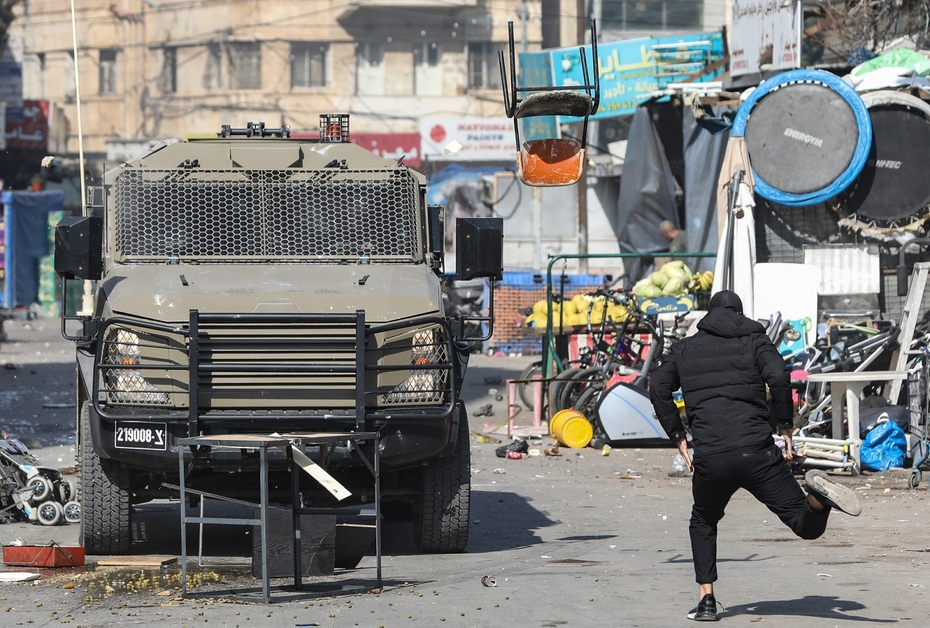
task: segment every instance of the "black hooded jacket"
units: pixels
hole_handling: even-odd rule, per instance
[[[680,386],[691,427],[695,456],[705,456],[745,449],[761,449],[772,445],[772,422],[779,428],[790,427],[793,414],[789,375],[784,360],[766,334],[762,325],[730,309],[713,306],[699,324],[697,333],[674,344],[651,379],[650,395],[657,417],[670,437],[676,442],[686,435],[672,395]],[[769,410],[766,400],[766,383],[769,388],[774,410],[774,421],[770,422]]]

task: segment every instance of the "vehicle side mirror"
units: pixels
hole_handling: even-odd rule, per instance
[[[102,278],[103,266],[102,251],[103,223],[102,218],[89,216],[69,216],[62,219],[55,228],[55,256],[54,265],[56,273],[65,279],[75,279],[96,280]]]
[[[443,242],[444,238],[444,207],[439,205],[430,205],[428,208],[428,245],[429,252],[436,255],[442,255],[444,248]]]
[[[503,220],[499,218],[465,218],[456,219],[456,279],[463,280],[485,277],[501,281],[503,266],[502,254],[503,236]]]

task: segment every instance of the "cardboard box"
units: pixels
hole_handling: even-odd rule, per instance
[[[76,567],[85,565],[85,547],[71,546],[66,547],[55,544],[50,544],[43,546],[3,546],[3,561],[5,565],[35,567]]]

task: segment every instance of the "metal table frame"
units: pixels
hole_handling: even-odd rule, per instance
[[[355,432],[353,433],[289,433],[282,436],[294,445],[319,447],[319,460],[324,461],[326,457],[326,447],[336,443],[348,441],[352,443],[352,451],[357,454],[373,476],[374,484],[375,519],[376,569],[377,586],[380,590],[382,583],[381,521],[380,460],[380,435],[376,432]],[[300,516],[306,514],[319,514],[331,511],[327,508],[305,508],[300,506],[300,466],[293,461],[292,470],[292,495],[294,542],[294,585],[297,590],[303,590],[300,527]],[[369,460],[358,444],[367,441],[374,441],[373,461]]]
[[[906,373],[895,371],[857,371],[853,372],[837,372],[810,374],[807,380],[811,382],[826,382],[830,384],[832,405],[832,430],[833,440],[844,441],[843,424],[844,409],[847,416],[847,425],[849,436],[849,457],[855,464],[857,470],[861,468],[860,459],[861,441],[859,435],[859,406],[860,396],[866,385],[875,382],[892,382],[906,377]]]
[[[339,442],[352,442],[352,448],[373,475],[375,507],[377,587],[382,588],[380,488],[380,438],[378,432],[360,432],[356,433],[324,433],[290,434],[283,436],[266,436],[246,434],[232,434],[183,438],[178,439],[179,485],[181,508],[181,542],[182,596],[187,596],[187,540],[186,523],[260,526],[262,578],[262,598],[265,603],[271,602],[268,562],[268,544],[267,517],[269,505],[268,465],[268,449],[273,448],[284,450],[291,467],[292,483],[292,507],[294,527],[294,567],[295,587],[299,590],[303,589],[301,558],[301,538],[300,515],[330,512],[332,508],[303,508],[300,503],[300,467],[293,459],[292,449],[295,445],[320,447],[320,461],[325,460],[325,448]],[[238,449],[257,449],[259,453],[260,497],[260,518],[186,516],[187,493],[254,507],[255,504],[186,487],[184,451],[188,446],[196,456],[195,447]],[[374,441],[373,462],[368,460],[358,444],[367,441]]]

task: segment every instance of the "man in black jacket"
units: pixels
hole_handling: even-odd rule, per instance
[[[656,415],[693,472],[692,488],[694,503],[689,527],[696,580],[700,588],[700,603],[687,616],[696,621],[716,621],[718,617],[712,584],[717,580],[716,559],[717,526],[733,493],[743,487],[781,519],[795,534],[804,539],[817,539],[825,530],[831,507],[855,516],[861,512],[856,494],[848,488],[836,483],[823,471],[811,470],[805,475],[806,496],[785,461],[792,459],[791,434],[793,411],[789,375],[783,360],[761,324],[742,315],[742,301],[732,291],[720,291],[712,297],[706,316],[698,323],[698,333],[674,344],[651,379],[650,394]],[[694,461],[689,460],[686,433],[672,394],[681,388],[692,432]],[[774,444],[772,425],[785,440],[785,454]],[[770,393],[774,417],[770,417],[766,396],[766,384]]]

